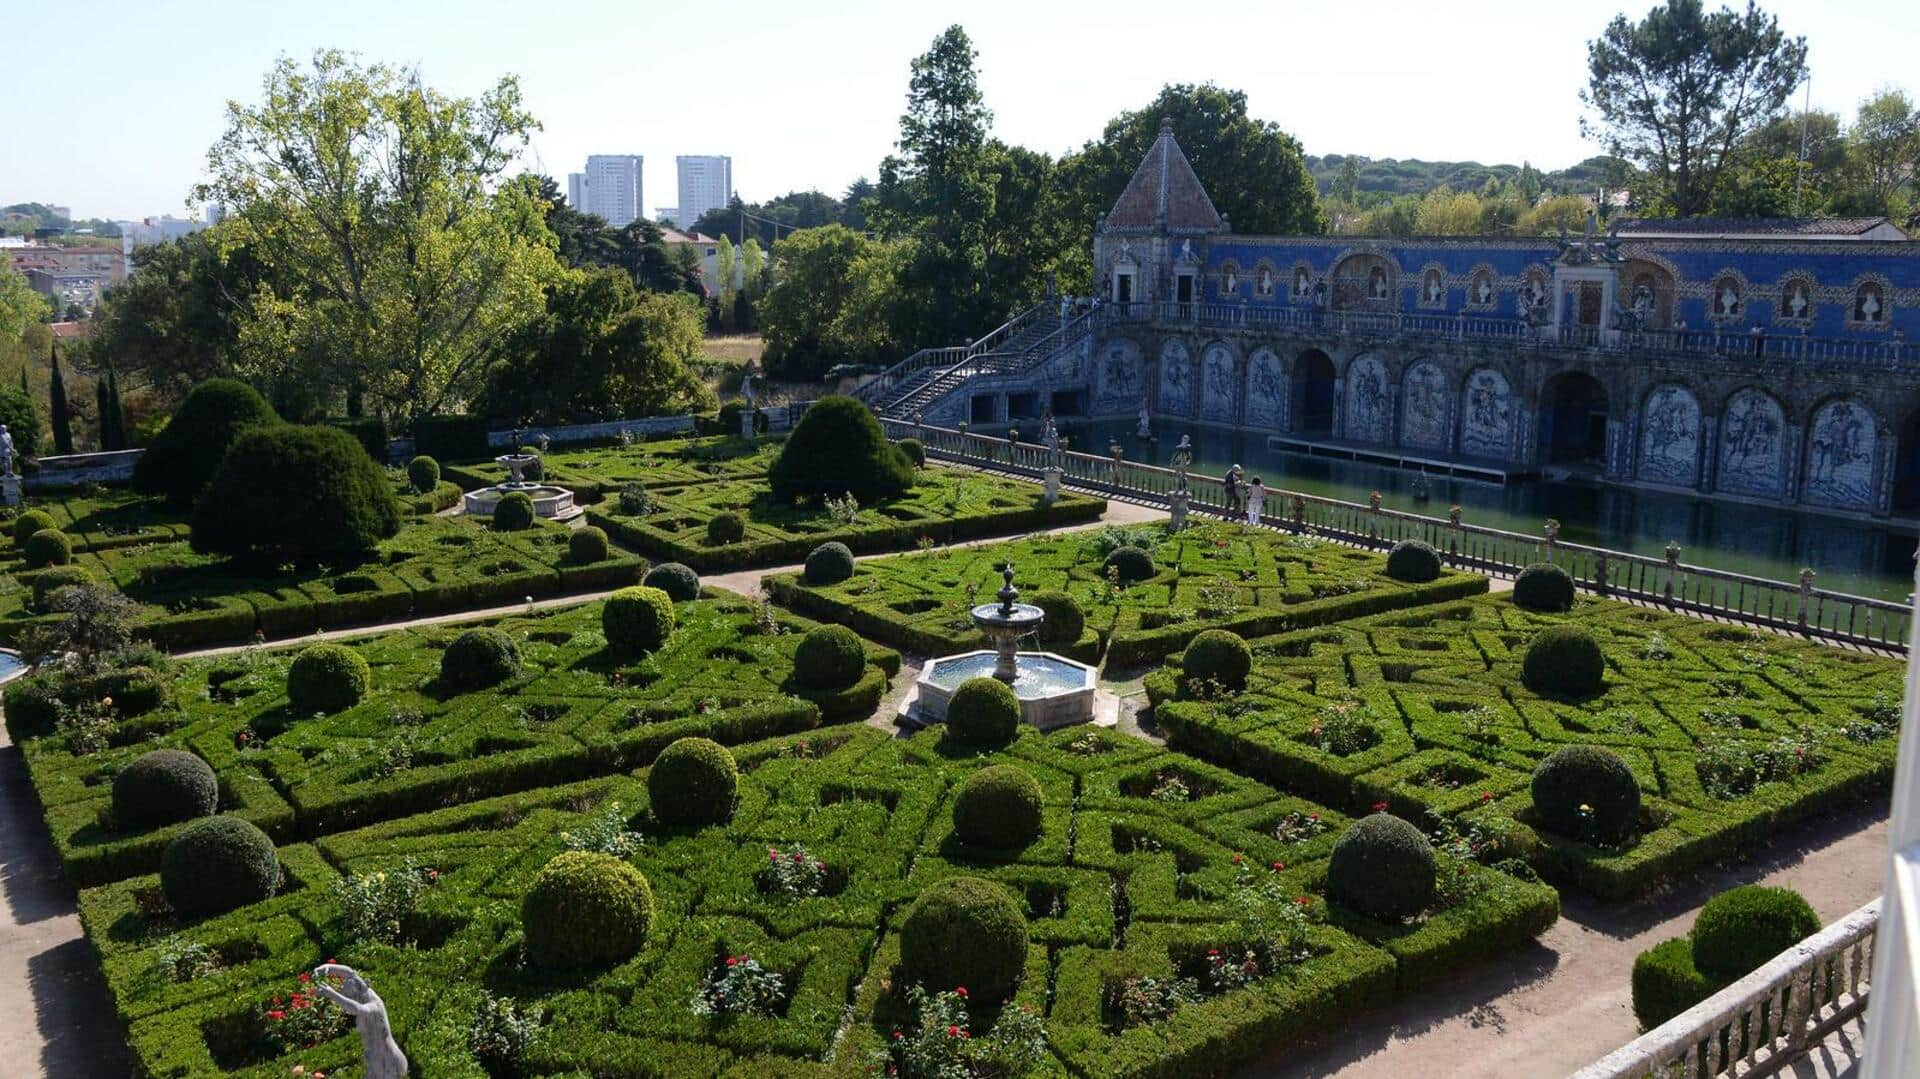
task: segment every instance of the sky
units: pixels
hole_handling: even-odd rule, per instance
[[[857,175],[873,176],[896,136],[911,61],[957,16],[975,41],[983,90],[1000,139],[1057,154],[1093,139],[1116,113],[1145,105],[1165,83],[1211,81],[1246,92],[1251,113],[1296,135],[1307,153],[1568,166],[1599,151],[1578,132],[1587,44],[1621,8],[1619,0],[1474,0],[1468,4],[1378,0],[1065,4],[976,0],[964,5],[888,0],[708,4],[581,0],[549,6],[477,0],[105,0],[45,28],[35,47],[0,52],[6,89],[0,139],[0,205],[31,200],[70,206],[77,217],[135,218],[182,212],[231,99],[254,100],[274,58],[338,46],[372,61],[419,65],[428,83],[449,94],[476,95],[510,72],[520,78],[527,105],[540,123],[525,164],[563,179],[592,153],[645,154],[644,203],[648,210],[676,203],[675,154],[731,154],[737,193],[752,202],[811,187],[838,195]],[[1768,0],[1785,31],[1808,39],[1812,105],[1850,116],[1861,98],[1890,83],[1920,96],[1920,27],[1903,0]],[[1634,0],[1625,10],[1638,18],[1650,0]]]

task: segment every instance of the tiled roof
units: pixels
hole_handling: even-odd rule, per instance
[[[1723,217],[1689,217],[1685,218],[1630,218],[1614,221],[1613,226],[1621,235],[1643,234],[1679,235],[1685,234],[1799,237],[1832,236],[1859,236],[1890,222],[1884,217],[1729,218]]]
[[[1107,216],[1106,225],[1110,228],[1137,229],[1163,227],[1177,231],[1205,231],[1221,229],[1221,218],[1185,155],[1175,140],[1170,126],[1163,125],[1157,138]]]
[[[89,336],[93,326],[90,322],[62,321],[49,324],[52,336],[59,339],[79,338]]]
[[[718,243],[717,239],[698,233],[689,233],[669,227],[661,227],[662,241],[669,244],[707,244]]]

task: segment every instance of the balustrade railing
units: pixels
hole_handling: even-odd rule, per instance
[[[1710,998],[1574,1074],[1573,1079],[1706,1079],[1721,1075],[1766,1076],[1785,1070],[1828,1036],[1866,1011],[1875,933],[1882,901],[1877,899],[1788,950]]]
[[[1798,582],[1781,582],[1680,561],[1681,548],[1670,544],[1663,558],[1559,541],[1557,524],[1549,521],[1540,536],[1470,524],[1454,512],[1445,519],[1271,487],[1264,502],[1263,524],[1381,550],[1401,540],[1424,540],[1455,567],[1504,576],[1516,575],[1527,566],[1545,561],[1562,567],[1581,586],[1597,594],[1887,651],[1905,649],[1910,631],[1909,609],[1903,604],[1814,587],[1814,572],[1804,570]],[[1034,479],[1041,478],[1054,455],[1038,443],[882,418],[889,438],[918,437],[934,458]],[[1058,455],[1063,482],[1079,488],[1167,507],[1181,479],[1172,469],[1125,459],[1124,447],[1114,445],[1105,456],[1067,449]],[[1225,515],[1220,477],[1187,475],[1189,513]]]
[[[854,395],[871,404],[880,403],[929,369],[952,369],[971,356],[981,355],[992,351],[1045,314],[1048,305],[1041,302],[1014,315],[998,327],[968,345],[921,349],[860,386]]]

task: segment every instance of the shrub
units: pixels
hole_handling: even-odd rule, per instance
[[[650,769],[647,781],[653,817],[667,825],[699,827],[724,822],[732,816],[735,804],[738,772],[734,758],[726,748],[709,739],[696,737],[678,739],[660,753]]]
[[[31,588],[35,608],[44,610],[51,595],[60,588],[94,584],[95,580],[91,572],[82,565],[64,565],[46,569],[33,577]]]
[[[318,643],[304,648],[289,665],[287,677],[287,695],[294,709],[303,713],[334,713],[350,708],[362,699],[370,687],[370,671],[365,659],[356,651],[338,644]]]
[[[989,1005],[1010,997],[1024,969],[1028,940],[1026,918],[1013,894],[997,883],[977,877],[959,876],[940,880],[924,889],[903,920],[900,941],[901,965],[909,981],[920,983],[937,992],[965,986],[971,999]]]
[[[879,423],[864,403],[844,395],[828,395],[813,402],[789,436],[768,477],[775,498],[787,503],[803,497],[820,498],[850,494],[865,504],[899,497],[912,485],[913,467],[904,452],[886,440]]]
[[[953,811],[955,834],[966,843],[991,848],[1025,847],[1038,837],[1042,828],[1042,791],[1036,779],[1023,769],[1009,765],[994,765],[973,773],[960,784],[955,795]]]
[[[36,509],[26,511],[15,518],[12,524],[12,535],[16,544],[23,546],[28,538],[39,531],[56,528],[57,524],[54,518],[45,511]]]
[[[1604,686],[1605,661],[1597,641],[1587,629],[1576,625],[1556,625],[1540,630],[1529,643],[1523,659],[1522,675],[1524,684],[1536,693],[1575,697],[1583,697],[1599,692]]]
[[[1327,869],[1326,888],[1328,898],[1367,916],[1394,922],[1418,914],[1432,903],[1435,893],[1435,861],[1431,844],[1418,828],[1403,819],[1379,811],[1354,823],[1335,843]]]
[[[163,496],[175,508],[191,506],[220,469],[228,451],[245,433],[259,427],[278,425],[281,421],[264,399],[248,385],[232,379],[208,379],[194,388],[175,411],[167,426],[154,438],[137,461],[132,479],[136,490]],[[358,445],[343,434],[348,444]]]
[[[1415,539],[1396,543],[1389,552],[1385,569],[1386,574],[1393,579],[1409,583],[1425,583],[1437,579],[1442,571],[1442,563],[1438,552],[1429,544]]]
[[[814,548],[808,555],[804,563],[803,576],[807,584],[822,585],[838,583],[849,579],[853,574],[855,566],[853,555],[847,545],[838,541],[829,541]]]
[[[1632,1008],[1643,1029],[1653,1029],[1703,1001],[1717,991],[1718,985],[1695,968],[1690,940],[1684,937],[1667,940],[1639,954],[1631,971]]]
[[[407,465],[407,473],[410,485],[418,493],[428,493],[434,490],[439,482],[441,474],[439,463],[435,458],[423,454],[414,457]]]
[[[639,951],[651,930],[654,912],[649,882],[636,868],[614,855],[585,851],[559,853],[545,864],[522,900],[521,910],[527,960],[535,967],[558,970],[605,967],[626,960]]]
[[[681,563],[667,562],[652,567],[643,578],[643,586],[657,589],[666,594],[673,602],[683,602],[698,599],[700,591],[700,581],[695,571]]]
[[[503,496],[496,505],[491,520],[493,530],[499,532],[515,532],[531,529],[535,518],[535,512],[530,496],[522,491],[514,491]]]
[[[1692,959],[1698,971],[1726,983],[1744,976],[1821,928],[1820,919],[1803,897],[1791,889],[1753,885],[1733,888],[1710,899],[1701,909],[1691,930]]]
[[[517,453],[533,458],[522,468],[522,474],[525,479],[534,482],[544,482],[545,478],[544,467],[544,461],[538,447],[533,445],[522,445],[517,448]]]
[[[1600,747],[1577,745],[1560,748],[1542,760],[1533,773],[1531,787],[1535,815],[1541,828],[1566,837],[1611,845],[1630,839],[1637,829],[1641,790],[1625,762],[1614,752]]]
[[[40,568],[52,566],[65,566],[72,561],[72,542],[70,537],[59,529],[41,529],[29,535],[24,544],[24,561],[28,568]]]
[[[617,590],[605,602],[602,609],[602,628],[610,649],[619,654],[635,656],[652,652],[665,642],[675,626],[675,614],[671,598],[657,587],[635,586]]]
[[[722,545],[740,541],[745,535],[745,526],[744,521],[739,514],[731,511],[724,511],[714,515],[708,522],[706,530],[707,542],[711,545]]]
[[[896,445],[915,469],[924,468],[926,464],[926,455],[924,445],[919,439],[907,438],[899,441]]]
[[[1038,633],[1039,639],[1044,643],[1072,645],[1078,641],[1085,630],[1085,615],[1077,601],[1066,592],[1040,592],[1030,597],[1029,602],[1041,609],[1046,614]]]
[[[521,671],[521,658],[516,644],[504,631],[489,627],[481,627],[464,631],[451,642],[442,655],[440,677],[443,684],[462,692],[489,687],[517,676]]]
[[[1109,553],[1103,564],[1103,574],[1111,576],[1116,574],[1120,582],[1129,583],[1150,579],[1157,571],[1149,551],[1133,546],[1120,546]]]
[[[1552,564],[1540,563],[1526,567],[1515,581],[1512,594],[1513,603],[1525,609],[1543,612],[1561,612],[1571,609],[1575,596],[1575,589],[1571,578],[1565,571]]]
[[[254,824],[233,816],[216,816],[191,824],[165,846],[161,861],[160,882],[167,901],[180,914],[192,916],[221,913],[271,897],[280,885],[280,870],[272,841]]]
[[[609,538],[603,529],[593,526],[585,526],[571,531],[568,538],[568,561],[575,565],[591,564],[607,560],[610,554]]]
[[[794,677],[801,685],[818,690],[838,690],[853,685],[864,673],[866,663],[864,646],[860,638],[847,627],[836,625],[823,625],[807,631],[794,652]]]
[[[82,683],[85,687],[85,696],[92,699],[112,698],[114,712],[123,717],[139,715],[157,708],[169,699],[171,680],[150,666],[130,663],[106,670]]]
[[[387,477],[350,436],[336,428],[274,425],[257,427],[242,434],[203,492],[192,517],[192,545],[196,551],[234,556],[267,555],[305,566],[361,560],[400,529],[401,510]]]
[[[978,748],[998,747],[1012,740],[1022,719],[1019,700],[1011,687],[993,677],[982,676],[969,679],[956,688],[950,697],[946,717],[947,733],[958,743]]]
[[[1210,681],[1232,690],[1244,689],[1253,659],[1250,648],[1243,638],[1227,630],[1210,629],[1201,632],[1190,641],[1182,656],[1182,669],[1187,678]]]
[[[326,420],[326,424],[346,432],[358,442],[373,461],[385,468],[389,460],[388,433],[384,419],[378,416],[362,416],[349,418],[333,418]]]
[[[121,831],[140,831],[167,824],[213,815],[218,809],[219,786],[213,769],[200,756],[181,750],[164,749],[147,752],[123,768],[114,778],[111,801],[114,824]]]
[[[37,456],[40,425],[37,407],[23,386],[0,387],[0,423],[5,425],[13,439],[16,457],[25,460]],[[22,465],[16,461],[15,472],[23,471]]]

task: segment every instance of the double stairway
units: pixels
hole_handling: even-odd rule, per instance
[[[909,421],[980,375],[1019,375],[1040,366],[1065,349],[1076,346],[1093,331],[1101,309],[1075,312],[1063,319],[1057,305],[1044,302],[1025,309],[987,335],[966,346],[922,349],[861,386],[855,393],[880,416]]]

